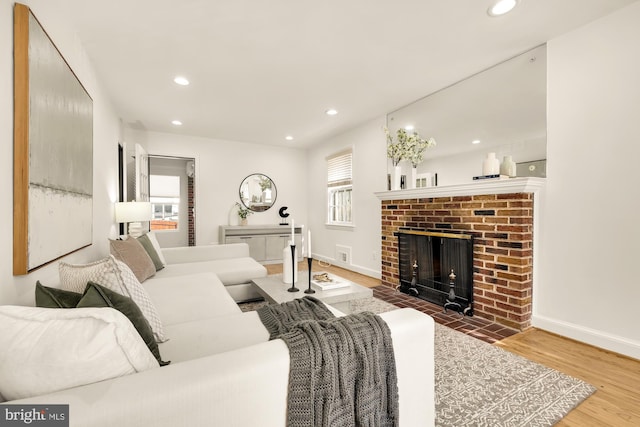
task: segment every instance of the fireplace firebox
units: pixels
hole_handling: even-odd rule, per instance
[[[399,289],[403,292],[470,316],[473,316],[473,236],[467,234],[438,230],[424,230],[400,229],[396,234],[398,241],[399,274],[400,280]]]

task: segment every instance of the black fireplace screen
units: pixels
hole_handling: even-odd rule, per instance
[[[455,276],[454,282],[455,302],[459,304],[465,314],[473,315],[473,239],[471,235],[437,231],[421,231],[400,229],[397,233],[398,241],[400,286],[401,291],[431,302],[444,306],[450,293],[450,276],[452,269]],[[411,283],[415,272],[415,283]]]

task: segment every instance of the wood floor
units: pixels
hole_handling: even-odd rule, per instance
[[[603,426],[622,427],[640,427],[640,361],[578,342],[534,328],[525,331],[504,339],[494,344],[506,350],[590,383],[596,387],[597,391],[558,423],[559,427],[599,427]],[[379,280],[333,266],[320,266],[314,260],[313,271],[328,271],[368,287],[380,286]],[[270,274],[282,273],[282,264],[266,266]],[[300,271],[307,269],[306,261],[298,266]]]

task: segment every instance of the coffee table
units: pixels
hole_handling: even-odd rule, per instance
[[[333,274],[331,275],[341,281],[347,282],[348,286],[339,288],[321,291],[317,290],[312,294],[307,294],[303,292],[308,288],[308,271],[298,271],[298,281],[294,286],[300,290],[297,292],[288,292],[287,290],[292,285],[283,283],[282,278],[282,274],[271,275],[263,278],[256,278],[252,280],[258,291],[268,302],[277,304],[310,295],[346,314],[350,314],[350,301],[355,300],[372,297],[373,293],[372,289],[357,284],[340,277]]]

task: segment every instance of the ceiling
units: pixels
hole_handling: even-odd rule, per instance
[[[131,128],[228,140],[305,148],[389,112],[635,1],[631,0],[519,0],[519,5],[508,15],[491,18],[486,13],[493,0],[326,0],[319,2],[304,0],[108,0],[59,0],[62,12],[67,12],[120,118]],[[177,74],[189,78],[190,86],[179,86],[172,81]],[[339,110],[335,117],[324,114],[329,107]],[[182,126],[171,125],[173,119],[181,120]]]

